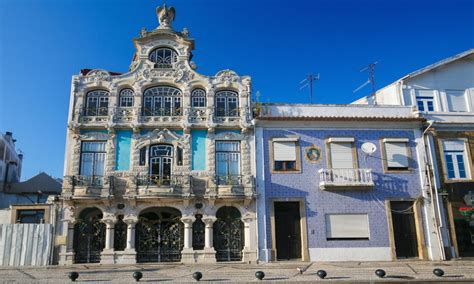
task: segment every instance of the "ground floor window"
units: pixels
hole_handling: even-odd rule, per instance
[[[43,209],[39,210],[29,209],[27,210],[17,210],[16,217],[16,223],[25,224],[39,224],[44,223],[45,217],[45,210]]]

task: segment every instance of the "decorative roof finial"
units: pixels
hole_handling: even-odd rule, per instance
[[[176,13],[174,7],[167,8],[166,4],[163,4],[162,8],[161,6],[157,7],[156,11],[158,19],[160,25],[157,29],[170,29],[172,28],[171,24],[173,20],[174,21]]]

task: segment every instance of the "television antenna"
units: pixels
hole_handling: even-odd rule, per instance
[[[366,85],[371,84],[372,86],[372,96],[375,95],[375,66],[378,62],[376,61],[372,63],[371,63],[367,66],[361,69],[360,72],[368,71],[368,76],[369,74],[368,80],[353,91],[353,93],[354,93],[365,87]]]
[[[319,73],[316,75],[312,74],[308,74],[306,78],[300,82],[300,90],[305,89],[303,88],[309,87],[310,93],[310,102],[312,105],[313,101],[313,82],[315,81],[319,81],[320,79],[320,75]]]

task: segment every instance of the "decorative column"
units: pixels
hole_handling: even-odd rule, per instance
[[[181,261],[184,263],[194,263],[196,262],[196,258],[195,253],[192,246],[192,227],[194,220],[195,222],[195,217],[193,216],[184,216],[180,219],[184,224],[184,245],[183,249],[181,253]]]
[[[59,259],[59,265],[72,265],[74,262],[74,257],[75,255],[73,246],[74,242],[74,229],[76,221],[74,220],[63,221],[63,235],[59,237],[63,240],[59,243],[62,243],[60,248]]]
[[[127,231],[126,248],[123,252],[122,255],[122,259],[116,261],[119,263],[124,264],[135,264],[136,262],[135,238],[135,229],[138,219],[135,215],[130,215],[125,217],[123,221],[127,224]]]
[[[103,219],[103,224],[104,222],[106,226],[105,243],[105,247],[102,252],[101,254],[101,258],[100,263],[103,264],[114,264],[115,262],[114,240],[114,231],[115,219]]]
[[[253,261],[256,261],[256,247],[254,243],[252,246],[252,236],[255,236],[255,230],[253,230],[252,226],[254,223],[253,221],[255,220],[254,216],[245,216],[241,219],[244,223],[244,239],[243,258],[242,260],[249,263]]]
[[[217,193],[216,177],[215,164],[215,127],[208,127],[207,142],[207,163],[208,179],[208,183],[205,194],[207,198],[215,200]]]
[[[216,255],[215,257],[216,252],[213,246],[213,225],[216,220],[217,219],[213,216],[204,216],[202,220],[205,224],[205,246],[203,252],[203,260],[201,260],[205,263],[215,263],[216,261]]]

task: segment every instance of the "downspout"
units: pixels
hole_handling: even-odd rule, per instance
[[[429,123],[431,124],[424,130],[423,134],[423,138],[426,156],[425,154],[425,164],[426,166],[425,171],[427,178],[430,191],[430,197],[432,206],[431,207],[434,221],[436,229],[436,233],[438,237],[438,243],[441,255],[441,260],[446,260],[446,255],[445,255],[443,238],[441,230],[442,225],[441,214],[439,208],[439,200],[438,191],[437,187],[433,185],[431,178],[431,174],[435,172],[432,165],[432,158],[433,160],[431,149],[431,145],[429,139],[427,140],[428,136],[427,131],[431,127],[433,123]]]

